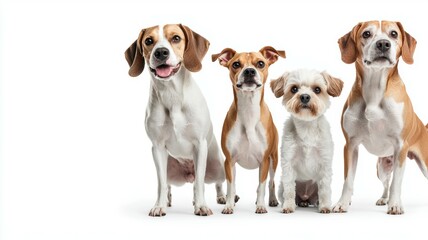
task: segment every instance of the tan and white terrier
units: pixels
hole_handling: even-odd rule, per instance
[[[225,170],[227,182],[227,191],[226,204],[222,212],[224,214],[232,214],[235,203],[235,179],[236,175],[235,162],[247,169],[259,169],[259,184],[257,190],[256,213],[267,213],[266,205],[264,200],[267,175],[270,174],[269,187],[269,206],[277,206],[278,202],[275,193],[274,176],[278,161],[278,134],[268,107],[264,101],[264,85],[267,79],[269,66],[277,61],[279,56],[285,58],[285,51],[276,51],[273,47],[267,46],[256,52],[250,52],[236,53],[234,49],[226,48],[220,53],[212,55],[212,61],[219,60],[219,64],[229,69],[233,88],[234,100],[226,116],[223,126],[221,144],[223,152],[225,156]]]

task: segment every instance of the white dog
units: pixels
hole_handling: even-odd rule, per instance
[[[153,216],[164,216],[166,212],[166,207],[171,205],[170,184],[181,185],[187,182],[194,182],[194,214],[204,216],[211,215],[212,211],[206,204],[204,194],[204,182],[210,183],[216,182],[217,202],[224,204],[226,199],[222,189],[222,184],[225,179],[223,158],[214,135],[207,104],[198,86],[191,76],[191,72],[198,72],[201,68],[201,62],[209,47],[209,42],[186,26],[179,24],[160,25],[141,30],[139,37],[125,52],[125,56],[130,66],[129,75],[135,77],[141,74],[146,63],[150,69],[151,83],[150,95],[146,113],[146,118],[145,122],[147,134],[152,142],[152,152],[157,172],[158,182],[158,199],[148,215]]]
[[[329,95],[335,97],[340,95],[344,83],[339,79],[335,78],[324,72],[319,72],[312,70],[298,70],[291,72],[287,72],[279,78],[271,81],[271,88],[277,98],[283,96],[283,104],[291,116],[284,124],[281,150],[281,162],[282,174],[278,193],[283,213],[293,213],[297,205],[304,207],[311,205],[318,206],[319,212],[328,214],[331,210],[331,185],[333,149],[333,143],[329,123],[323,114],[330,105]]]

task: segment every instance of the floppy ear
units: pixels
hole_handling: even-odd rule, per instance
[[[285,73],[277,79],[275,79],[271,80],[270,85],[271,89],[275,96],[276,97],[278,98],[284,95],[285,85],[288,79],[289,73],[287,72]]]
[[[218,59],[221,66],[227,67],[227,63],[233,58],[236,53],[236,51],[230,48],[224,48],[221,53],[215,54],[212,55],[212,60],[213,62],[217,60]]]
[[[185,66],[189,71],[194,72],[198,72],[202,67],[201,63],[203,58],[207,52],[210,44],[208,40],[198,34],[194,32],[188,27],[179,23],[180,27],[184,33],[186,38],[186,45],[183,60]]]
[[[358,31],[362,24],[360,23],[359,23],[348,33],[341,37],[338,41],[339,46],[341,53],[341,57],[343,62],[350,64],[356,61],[357,55],[357,50],[355,40],[356,35]]]
[[[286,56],[285,51],[279,50],[277,50],[270,46],[266,46],[259,50],[259,51],[268,61],[270,65],[276,62],[277,61],[279,56],[283,58],[287,57]]]
[[[142,49],[140,45],[141,39],[144,35],[145,29],[142,29],[140,33],[138,38],[125,52],[125,57],[130,67],[128,74],[133,77],[139,76],[142,72],[144,68],[145,64],[145,60],[142,54]]]
[[[327,92],[330,96],[335,97],[339,96],[340,95],[343,88],[343,81],[337,78],[331,76],[331,75],[324,71],[321,74],[325,80],[327,84]]]
[[[402,34],[403,35],[402,48],[401,52],[403,60],[408,64],[412,64],[414,62],[413,60],[413,56],[416,46],[417,42],[416,39],[411,36],[411,35],[404,31],[404,29],[401,23],[399,22],[397,22],[398,27],[399,27]]]

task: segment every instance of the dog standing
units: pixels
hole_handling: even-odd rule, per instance
[[[283,104],[291,116],[284,123],[281,151],[281,161],[282,175],[278,193],[283,213],[291,213],[295,211],[296,204],[302,207],[306,207],[310,205],[318,206],[320,213],[331,213],[331,185],[332,175],[333,143],[329,124],[324,114],[330,105],[330,96],[335,97],[339,96],[343,87],[343,82],[339,79],[332,77],[328,73],[311,70],[297,70],[291,72],[287,72],[279,78],[271,81],[271,88],[277,98],[283,97]]]
[[[355,62],[356,70],[356,79],[342,112],[342,127],[346,142],[344,149],[344,169],[345,179],[341,198],[332,210],[336,212],[346,212],[351,202],[354,180],[358,158],[358,147],[361,143],[370,153],[379,156],[378,175],[385,185],[384,193],[377,203],[379,205],[388,203],[387,214],[404,214],[401,198],[401,186],[407,157],[415,159],[424,175],[428,178],[428,134],[424,125],[415,113],[409,97],[406,92],[404,84],[399,76],[397,67],[400,55],[407,64],[412,64],[416,41],[410,34],[406,32],[400,22],[382,21],[369,21],[357,24],[350,32],[341,37],[338,41],[343,62],[350,64]],[[394,172],[390,188],[389,179],[392,172]],[[388,187],[390,193],[388,197]]]
[[[235,201],[235,179],[236,175],[235,166],[235,162],[247,169],[254,169],[259,168],[259,185],[257,189],[256,213],[267,213],[264,197],[265,193],[267,175],[270,174],[269,189],[269,206],[278,206],[277,199],[275,193],[274,176],[278,160],[278,134],[268,107],[264,101],[264,87],[268,74],[268,67],[277,61],[278,57],[285,57],[285,51],[278,51],[273,48],[268,46],[263,48],[259,52],[241,53],[237,53],[232,49],[228,48],[224,49],[221,53],[212,55],[212,61],[218,60],[221,65],[229,69],[233,88],[234,100],[228,112],[223,125],[221,144],[223,152],[226,158],[225,163],[225,168],[227,183],[227,194],[226,205],[222,212],[224,214],[232,214]]]
[[[166,207],[171,205],[170,184],[181,185],[187,182],[194,182],[194,214],[203,216],[211,215],[212,211],[206,204],[204,194],[204,182],[209,183],[216,182],[217,203],[225,203],[225,197],[221,187],[225,179],[224,168],[221,153],[214,135],[207,104],[199,88],[191,76],[191,72],[198,72],[201,68],[201,62],[209,47],[209,42],[186,26],[179,24],[170,24],[152,27],[141,30],[138,38],[124,53],[130,67],[128,75],[135,77],[141,74],[146,62],[150,70],[151,81],[150,94],[145,121],[146,131],[152,143],[152,152],[157,172],[158,184],[158,197],[154,207],[150,211],[149,216],[164,216],[166,212]]]

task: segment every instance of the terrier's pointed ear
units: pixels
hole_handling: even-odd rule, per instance
[[[276,50],[276,49],[270,46],[266,46],[259,50],[259,51],[268,61],[270,65],[274,63],[278,60],[278,56],[279,57],[285,58],[286,56],[285,51],[280,50]]]
[[[212,60],[213,62],[217,60],[218,58],[220,65],[227,67],[227,63],[235,56],[236,52],[236,51],[230,48],[226,48],[222,50],[221,53],[215,54],[212,55]]]

